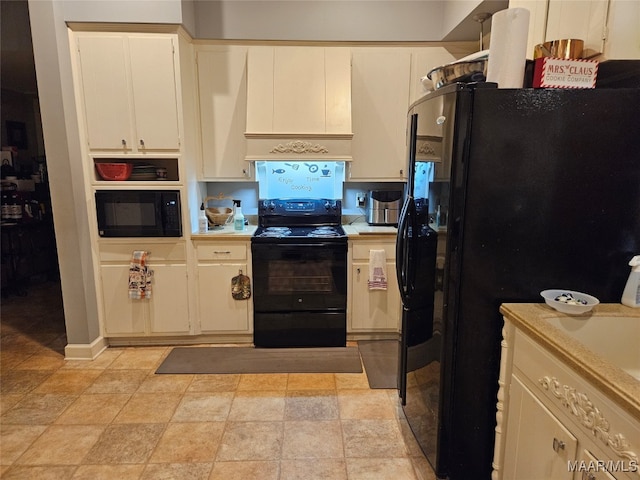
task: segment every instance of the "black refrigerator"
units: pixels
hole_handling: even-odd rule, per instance
[[[543,302],[538,292],[551,287],[587,292],[605,303],[619,303],[629,271],[627,262],[640,251],[640,89],[499,89],[492,83],[450,85],[427,95],[410,107],[408,127],[409,172],[415,172],[423,162],[432,162],[435,168],[425,195],[417,190],[410,177],[398,231],[396,263],[401,294],[428,288],[432,307],[404,304],[399,359],[399,391],[407,421],[438,477],[454,480],[491,478],[502,322],[499,305],[506,302]],[[427,248],[428,261],[420,257],[420,223],[432,230],[437,238],[435,255]],[[416,197],[427,196],[427,219],[416,212]]]

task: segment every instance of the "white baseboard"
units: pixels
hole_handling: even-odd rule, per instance
[[[65,346],[65,360],[93,360],[99,356],[108,346],[107,340],[103,336],[99,337],[90,344],[69,344]]]

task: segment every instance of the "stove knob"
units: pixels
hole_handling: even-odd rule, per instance
[[[272,200],[272,202],[269,202],[268,206],[269,210],[273,211],[275,208],[275,204]]]

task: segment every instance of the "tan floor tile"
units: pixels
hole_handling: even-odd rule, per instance
[[[178,463],[211,462],[209,470],[214,459],[224,430],[224,422],[192,423],[173,423],[168,425],[159,442],[151,458],[149,463]]]
[[[7,372],[3,372],[2,377],[2,381],[0,384],[0,392],[3,394],[25,394],[33,391],[55,372],[51,371],[28,370],[15,370]]]
[[[23,398],[24,398],[25,394],[0,394],[0,415],[4,414],[14,406]]]
[[[144,480],[208,480],[212,467],[212,463],[175,463],[173,464],[148,464],[145,469],[143,474],[140,478]]]
[[[346,464],[344,459],[306,459],[302,460],[285,460],[281,461],[281,467],[280,480],[347,480]]]
[[[202,392],[210,392],[233,391],[237,389],[240,379],[240,374],[209,374],[207,375],[195,375],[193,380],[189,386],[187,391],[191,393]]]
[[[216,393],[209,393],[185,394],[182,398],[171,420],[173,422],[195,422],[218,421],[226,421],[229,413],[234,395],[232,392],[220,392]]]
[[[324,374],[302,373],[298,373],[296,374],[289,374],[287,389],[290,390],[335,390],[336,387],[335,374]]]
[[[146,377],[144,381],[139,387],[138,392],[151,393],[165,393],[169,392],[178,393],[184,393],[187,389],[195,376],[196,375],[176,375],[166,374],[158,375],[154,374]]]
[[[410,457],[416,476],[417,480],[438,480],[431,466],[426,458],[422,454],[418,456],[412,456]]]
[[[11,465],[45,430],[47,426],[33,425],[35,426],[21,425],[3,425],[0,431],[0,465]]]
[[[342,420],[342,424],[345,452],[345,457],[350,458],[384,458],[407,457],[407,452],[396,420]]]
[[[277,461],[232,461],[230,462],[216,462],[213,467],[209,480],[278,480],[279,465]]]
[[[1,475],[3,480],[58,480],[71,478],[76,468],[75,466],[13,466]]]
[[[76,471],[71,479],[76,480],[112,480],[116,479],[121,480],[138,480],[142,474],[145,465],[81,465]]]
[[[103,370],[109,367],[111,364],[122,352],[121,350],[106,349],[96,358],[92,360],[66,360],[63,369],[94,369]]]
[[[56,424],[82,424],[86,425],[107,424],[111,423],[127,402],[131,396],[130,394],[85,394],[77,398],[74,403],[61,414],[55,421]]]
[[[338,390],[338,401],[341,419],[391,419],[396,418],[395,410],[389,399],[388,393],[384,390],[363,390],[356,389],[352,390]]]
[[[101,372],[98,370],[58,370],[34,390],[34,393],[80,394],[82,393],[97,379]]]
[[[344,454],[341,425],[339,420],[331,420],[329,421],[286,421],[284,427],[284,434],[282,458],[287,459],[330,458],[344,458]]]
[[[97,441],[104,429],[104,426],[55,425],[48,428],[26,451],[15,463],[22,465],[78,465]]]
[[[228,422],[216,458],[217,461],[251,460],[280,460],[283,434],[283,422]]]
[[[158,368],[164,357],[169,347],[136,347],[134,348],[124,348],[119,356],[109,365],[109,369],[129,369],[154,370]]]
[[[97,393],[134,393],[144,381],[149,373],[142,370],[112,370],[108,369],[103,371],[100,375],[84,393],[90,394]]]
[[[285,420],[334,420],[339,419],[339,414],[338,403],[335,390],[329,390],[325,391],[319,390],[305,390],[301,391],[288,391],[285,401]]]
[[[65,365],[64,357],[62,355],[55,353],[45,353],[43,354],[33,354],[23,361],[19,366],[19,370],[56,370]]]
[[[417,480],[410,460],[406,458],[372,458],[370,459],[347,459],[347,468],[349,480],[369,480],[373,479],[380,480]]]
[[[170,421],[183,395],[176,393],[164,393],[160,395],[155,393],[135,393],[124,406],[115,419],[113,423],[166,423]]]
[[[66,408],[76,400],[77,396],[73,395],[67,395],[47,394],[43,395],[35,394],[30,394],[24,396],[16,405],[1,417],[2,424],[44,425],[53,423]]]
[[[276,391],[272,392],[266,391],[241,391],[236,394],[233,400],[229,414],[228,420],[233,421],[282,421],[284,418],[285,404],[285,391]]]
[[[4,373],[9,373],[19,367],[19,365],[33,355],[32,353],[20,351],[7,352],[0,346],[0,371]]]
[[[82,464],[139,464],[147,461],[165,429],[165,424],[123,424],[107,426],[103,433],[83,460]]]
[[[238,391],[249,390],[286,390],[287,386],[288,374],[242,374],[237,388]]]
[[[369,389],[368,379],[365,373],[345,373],[335,374],[336,387],[338,390],[345,389]]]

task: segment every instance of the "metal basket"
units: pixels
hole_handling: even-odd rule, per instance
[[[211,226],[220,226],[225,225],[231,222],[233,217],[234,213],[233,209],[229,207],[208,207],[208,202],[214,200],[220,201],[221,200],[231,200],[223,196],[212,196],[204,198],[205,209],[205,213]]]

